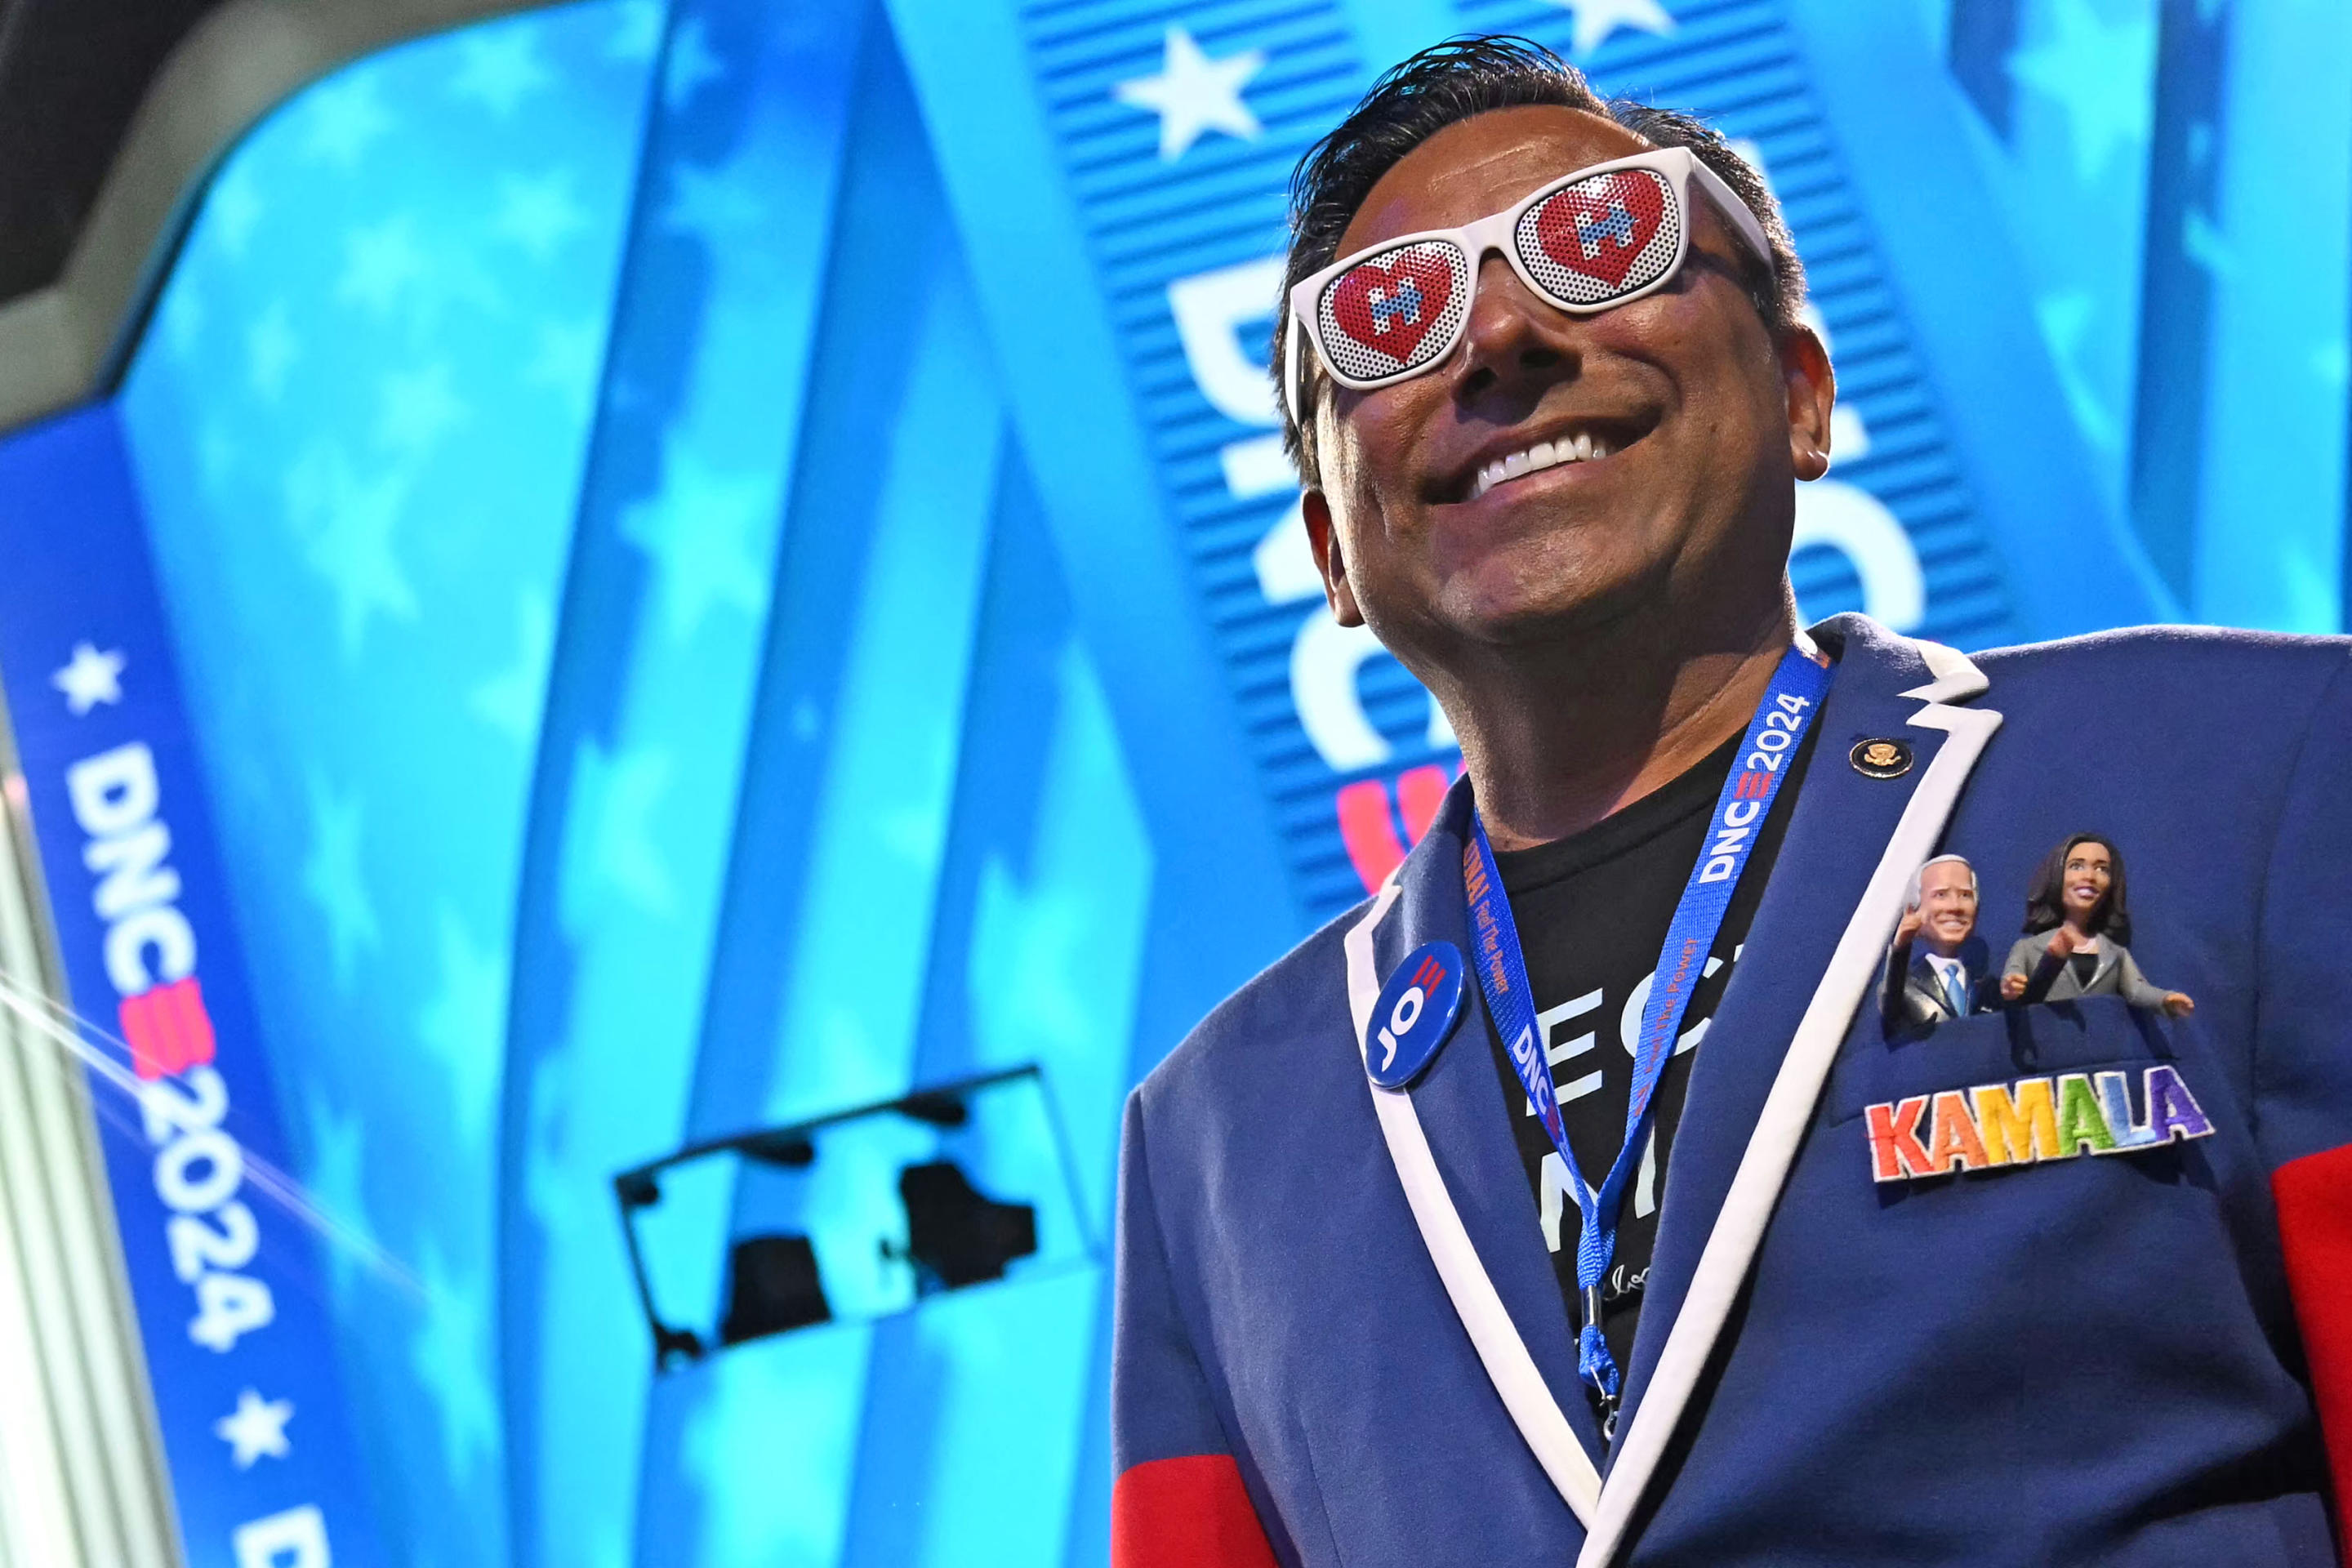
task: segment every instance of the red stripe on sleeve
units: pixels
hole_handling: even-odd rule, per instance
[[[1249,1499],[1234,1458],[1216,1454],[1151,1460],[1133,1466],[1118,1477],[1112,1501],[1111,1568],[1276,1568],[1276,1561]]]
[[[2346,1556],[2352,1560],[2352,1144],[2289,1161],[2273,1175],[2289,1286],[2306,1352],[2315,1402],[2329,1455]]]

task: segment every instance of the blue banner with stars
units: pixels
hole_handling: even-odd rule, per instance
[[[383,1563],[342,1394],[321,1268],[332,1226],[289,1180],[268,1044],[262,1037],[189,725],[114,408],[102,405],[0,447],[0,531],[10,541],[8,571],[0,574],[0,664],[93,1107],[189,1568],[342,1568]]]

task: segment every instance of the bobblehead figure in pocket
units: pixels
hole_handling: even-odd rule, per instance
[[[1976,938],[1979,900],[1978,877],[1968,859],[1948,853],[1926,861],[1912,879],[1906,908],[1888,954],[1882,987],[1882,1005],[1887,1034],[1916,1032],[1987,1009],[1985,945]]]
[[[2158,988],[2145,978],[2126,947],[2130,935],[2123,856],[2114,843],[2096,834],[2077,834],[2063,841],[2044,858],[2029,889],[2023,935],[2011,947],[2000,991],[2005,1002],[2029,1004],[2119,994],[2131,1006],[2159,1010],[2175,1018],[2188,1015],[2195,1005],[2186,994]]]

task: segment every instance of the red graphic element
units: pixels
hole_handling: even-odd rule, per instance
[[[1335,798],[1339,824],[1348,854],[1367,892],[1376,889],[1404,858],[1406,851],[1390,815],[1387,788],[1380,780],[1365,780],[1341,786]]]
[[[1433,955],[1425,955],[1412,976],[1412,984],[1427,991],[1433,990],[1440,980],[1444,979],[1444,970]]]
[[[2272,1183],[2278,1215],[2287,1278],[2305,1352],[2337,1500],[2352,1499],[2352,1144],[2292,1160],[2273,1173]],[[2347,1558],[2352,1558],[2352,1512],[2339,1508],[2339,1528]]]
[[[1234,1458],[1217,1454],[1150,1460],[1129,1468],[1116,1480],[1111,1508],[1110,1558],[1112,1568],[1276,1568],[1276,1561],[1250,1500]]]
[[[1624,171],[1572,186],[1546,200],[1538,215],[1537,238],[1547,255],[1562,266],[1602,281],[1613,288],[1621,285],[1658,230],[1665,212],[1665,191],[1657,177],[1640,171]]]
[[[1446,769],[1440,764],[1426,764],[1407,771],[1395,780],[1395,793],[1406,836],[1402,837],[1391,810],[1389,787],[1378,779],[1362,780],[1342,786],[1334,796],[1338,820],[1348,854],[1367,892],[1376,890],[1431,826],[1451,781]]]
[[[1886,1182],[1934,1173],[1927,1151],[1917,1136],[1918,1122],[1929,1101],[1925,1095],[1891,1104],[1884,1102],[1867,1106],[1865,1113],[1868,1137],[1873,1157],[1874,1181]]]
[[[1361,262],[1342,276],[1330,295],[1333,318],[1341,330],[1358,344],[1409,364],[1422,342],[1444,314],[1455,287],[1453,266],[1444,251],[1412,247],[1386,261]]]
[[[1772,775],[1760,771],[1742,771],[1735,786],[1734,796],[1739,799],[1761,799],[1769,793]]]
[[[191,977],[123,999],[118,1011],[121,1033],[131,1050],[135,1070],[142,1079],[155,1079],[176,1075],[215,1059],[215,1034],[202,998],[198,980]]]

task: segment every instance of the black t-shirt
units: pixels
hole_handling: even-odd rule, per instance
[[[1710,813],[1744,737],[1737,736],[1687,773],[1570,838],[1496,856],[1518,933],[1568,1136],[1584,1179],[1598,1188],[1622,1146],[1642,1006],[1675,910],[1705,844]],[[1627,1183],[1612,1268],[1603,1281],[1602,1330],[1621,1372],[1626,1368],[1655,1235],[1658,1201],[1695,1052],[1732,972],[1779,848],[1811,747],[1810,734],[1777,796],[1726,914],[1654,1098],[1651,1150]],[[1493,1055],[1572,1323],[1582,1322],[1575,1255],[1581,1221],[1564,1166],[1498,1040]]]

